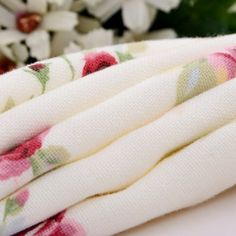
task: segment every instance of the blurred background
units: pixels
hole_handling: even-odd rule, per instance
[[[151,40],[181,37],[206,37],[232,33],[236,32],[236,0],[212,0],[208,1],[204,0],[0,0],[0,74],[36,61],[92,48],[122,43],[146,40]]]

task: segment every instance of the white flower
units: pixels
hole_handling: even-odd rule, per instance
[[[16,43],[10,46],[0,46],[0,74],[6,73],[7,72],[18,67],[20,67],[24,65],[21,61],[26,60],[27,57],[28,59],[28,52],[25,46],[26,45]]]
[[[109,30],[106,30],[102,28],[98,29],[96,29],[86,34],[79,34],[77,38],[74,40],[74,44],[70,44],[69,47],[66,48],[64,52],[66,53],[71,52],[75,52],[80,50],[78,49],[88,49],[100,47],[107,46],[114,44],[114,35],[113,31]]]
[[[113,43],[113,31],[109,30],[106,30],[102,28],[100,28],[92,31],[85,35],[79,35],[81,36],[77,38],[77,42],[82,46],[82,48],[86,49],[99,47],[112,45]]]
[[[54,4],[60,7],[64,4],[67,3],[63,0],[48,0],[48,3]],[[70,0],[67,1],[70,2]]]
[[[64,51],[59,53],[61,54],[64,53],[68,53],[77,52],[83,49],[89,49],[93,48],[106,46],[114,44],[114,35],[113,31],[109,30],[106,30],[102,28],[98,28],[100,29],[95,29],[86,34],[80,34],[74,31],[71,31],[68,36],[67,38],[64,33],[59,35],[59,33],[55,36],[57,37],[53,39],[53,44],[58,46],[56,48],[60,48]]]
[[[14,44],[15,49],[17,52],[24,50],[20,42],[24,39],[30,50],[30,55],[40,60],[50,57],[50,36],[49,32],[66,31],[72,30],[78,24],[77,14],[68,10],[73,0],[29,0],[25,3],[19,0],[0,0],[0,26],[4,27],[4,29],[0,30],[0,45],[9,45]],[[49,12],[50,6],[56,9]]]
[[[143,33],[147,31],[151,25],[155,17],[157,10],[156,12],[156,8],[165,12],[169,12],[172,9],[177,7],[181,0],[83,0],[87,7],[90,13],[97,17],[103,21],[105,21],[109,18],[121,8],[122,12],[122,16],[125,26],[132,31],[139,34]]]
[[[55,57],[60,55],[66,53],[76,52],[79,51],[85,47],[84,42],[82,46],[80,41],[79,43],[79,39],[81,36],[81,40],[84,41],[84,39],[85,35],[97,29],[101,28],[101,24],[100,23],[97,19],[85,16],[80,16],[79,19],[80,21],[78,25],[75,29],[66,32],[62,31],[56,32],[53,36],[51,42],[51,56]],[[109,38],[109,36],[106,40],[106,34],[103,35],[102,33],[107,31],[103,30],[99,37],[104,37],[105,42],[103,43],[110,43]],[[94,46],[94,42],[98,47],[100,44],[98,41],[93,39],[93,42],[91,46],[92,47]],[[89,47],[87,42],[86,47],[86,48]],[[97,35],[100,31],[96,31]],[[90,33],[89,35],[86,35],[89,37]],[[74,4],[71,5],[74,6]]]
[[[64,54],[66,54],[78,52],[82,50],[82,49],[79,45],[74,42],[70,42],[68,46],[64,49]]]
[[[69,39],[63,33],[58,37],[54,44],[57,44],[58,48],[64,49],[63,52],[61,50],[60,54],[64,53],[64,54],[77,52],[85,49],[89,49],[93,48],[106,46],[114,44],[120,44],[132,42],[137,41],[163,39],[169,38],[168,39],[176,38],[177,36],[176,32],[172,29],[165,29],[154,31],[141,35],[137,35],[130,31],[125,31],[122,37],[115,37],[113,31],[101,28],[92,31],[86,34],[75,34],[71,32]],[[60,38],[60,43],[59,41]]]
[[[23,65],[23,62],[27,59],[29,55],[26,45],[25,45],[21,43],[14,43],[8,46],[2,45],[0,45],[0,58],[7,58],[9,59],[18,65]]]
[[[55,57],[56,56],[62,55],[64,53],[64,49],[65,49],[68,47],[71,42],[76,41],[79,36],[78,32],[74,30],[70,30],[72,31],[67,31],[66,33],[63,31],[58,32],[52,37],[51,46],[51,56]]]
[[[169,28],[165,29],[164,29],[153,31],[144,35],[142,39],[143,40],[147,40],[164,39],[172,39],[177,37],[177,33],[172,29],[167,29]]]
[[[133,32],[129,31],[125,31],[122,37],[117,37],[115,38],[115,42],[116,44],[120,44],[134,42],[148,40],[153,40],[168,39],[172,39],[177,37],[177,36],[176,32],[172,29],[164,29],[160,30],[152,31],[152,32],[140,35],[134,34]]]
[[[236,11],[236,3],[233,3],[228,10],[229,13],[235,13]]]

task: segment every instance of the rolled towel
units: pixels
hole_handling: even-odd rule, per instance
[[[89,74],[82,80],[73,81],[50,92],[29,100],[33,94],[23,98],[18,102],[12,101],[11,91],[7,92],[7,96],[0,101],[5,101],[4,109],[8,109],[17,104],[27,100],[29,101],[6,112],[0,116],[0,154],[20,144],[36,135],[46,129],[62,121],[79,112],[82,112],[110,98],[126,89],[131,87],[161,72],[176,66],[185,64],[200,57],[205,56],[215,51],[234,46],[236,35],[230,35],[217,38],[203,40],[195,39],[186,42],[184,47],[177,45],[176,49],[171,49],[168,53],[164,51],[159,52],[154,50],[154,54],[131,60],[129,60],[124,63],[110,67],[105,70],[99,71],[97,73]],[[1,81],[8,81],[13,84],[14,90],[21,94],[26,94],[21,88],[26,88],[32,91],[32,85],[17,84],[11,75],[15,73],[14,71],[8,74],[9,78],[0,80],[0,88],[2,87],[4,91],[8,91],[8,85],[1,85]],[[59,77],[60,71],[52,76],[52,79]],[[19,69],[19,73],[26,70],[30,68]],[[155,43],[152,42],[150,48],[154,47]],[[67,73],[63,78],[72,75]],[[94,61],[101,61],[95,57]],[[17,76],[18,79],[23,76]],[[159,44],[158,40],[155,44]],[[56,68],[60,68],[59,64]]]
[[[233,43],[236,36],[232,35],[217,38],[165,40],[161,42],[154,41],[108,47],[54,59],[8,73],[3,87],[15,82],[15,74],[21,73],[21,79],[26,79],[24,73],[34,76],[37,80],[28,80],[25,90],[35,92],[31,83],[40,83],[42,91],[29,100],[24,96],[15,103],[10,99],[0,118],[0,235],[41,235],[45,236],[64,235],[109,235],[117,233],[172,211],[193,205],[212,197],[235,184],[235,164],[233,159],[235,135],[236,101],[236,49]],[[68,66],[69,70],[57,78],[56,73],[50,75],[50,80],[44,80],[40,76],[50,71],[49,67],[59,68],[62,61]],[[14,87],[13,94],[20,92],[20,87]],[[76,72],[76,60],[70,58],[80,58]],[[98,228],[100,224],[104,225],[107,221],[107,227]],[[198,42],[195,48],[191,47],[193,42]],[[202,181],[209,174],[209,180]],[[105,62],[99,55],[109,60]],[[82,80],[72,81],[84,76]],[[218,144],[222,138],[222,147]],[[228,172],[223,176],[218,173]],[[50,87],[51,78],[54,85]],[[207,160],[205,165],[202,160]],[[222,164],[224,157],[226,162]],[[193,188],[198,184],[199,188]]]

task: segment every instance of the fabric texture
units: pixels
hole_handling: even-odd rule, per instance
[[[235,185],[236,181],[236,161],[234,156],[236,136],[236,57],[235,34],[213,38],[179,39],[141,42],[95,49],[39,62],[3,75],[0,78],[0,235],[37,236],[58,236],[113,235],[165,214],[200,203]]]

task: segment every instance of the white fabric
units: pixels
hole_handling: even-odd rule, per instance
[[[9,236],[16,233],[26,236],[52,236],[63,232],[69,236],[112,235],[144,223],[155,218],[177,210],[198,204],[235,185],[236,181],[235,145],[236,137],[236,58],[235,35],[204,39],[186,39],[157,42],[153,41],[107,47],[70,55],[36,63],[4,75],[0,81],[3,102],[0,117],[0,231],[2,236]],[[27,233],[19,232],[33,226]],[[193,42],[198,43],[193,48]]]

